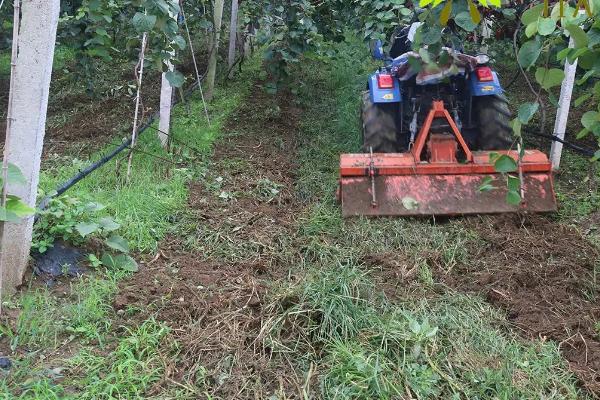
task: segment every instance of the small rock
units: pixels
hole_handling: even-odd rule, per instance
[[[7,357],[0,357],[0,369],[8,370],[9,369],[12,367],[12,363],[10,359]]]

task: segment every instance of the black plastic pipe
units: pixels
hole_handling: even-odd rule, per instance
[[[132,143],[132,138],[129,138],[111,152],[103,157],[99,160],[91,164],[60,185],[58,187],[52,194],[45,197],[41,200],[37,207],[40,210],[44,210],[53,198],[63,194],[73,186],[96,170],[110,161],[125,149],[129,148]],[[140,135],[151,126],[160,114],[157,112],[150,117],[149,120],[140,127],[137,132],[138,137]],[[184,98],[188,96],[199,86],[197,82],[185,91]],[[182,100],[178,99],[173,103],[173,107],[177,105]]]

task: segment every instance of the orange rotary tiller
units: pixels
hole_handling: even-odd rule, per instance
[[[518,151],[471,151],[444,105],[443,101],[434,101],[432,106],[410,150],[404,153],[386,153],[342,154],[340,162],[340,185],[339,196],[344,216],[411,216],[483,214],[526,211],[531,212],[555,212],[557,207],[554,189],[551,164],[546,155],[538,150],[526,150],[519,164],[519,173],[522,177],[522,202],[518,205],[512,205],[506,202],[506,178],[499,174],[490,160],[491,153],[504,154],[518,161]],[[438,133],[429,133],[434,119],[444,119],[448,124],[450,132]],[[488,182],[490,176],[494,179],[497,190],[481,191],[482,184]]]

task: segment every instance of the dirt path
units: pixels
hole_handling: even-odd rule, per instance
[[[596,396],[600,396],[600,304],[600,289],[597,275],[599,266],[599,252],[577,230],[538,216],[521,217],[509,215],[481,219],[471,218],[464,221],[478,233],[483,243],[470,249],[469,264],[458,266],[449,272],[437,270],[438,279],[459,290],[482,295],[490,303],[506,311],[508,319],[515,325],[522,337],[555,341],[574,372],[588,390]]]
[[[181,347],[179,357],[168,366],[166,379],[184,383],[203,381],[214,390],[213,394],[225,398],[266,398],[280,387],[296,387],[293,368],[290,363],[284,365],[270,360],[269,352],[258,339],[265,314],[263,299],[271,281],[285,276],[290,264],[283,265],[283,255],[279,252],[283,240],[292,235],[294,216],[299,206],[294,197],[296,137],[300,112],[289,95],[279,95],[275,102],[259,87],[255,87],[245,104],[226,125],[227,136],[217,143],[210,172],[204,182],[191,185],[189,204],[193,214],[188,237],[172,237],[164,242],[157,259],[148,263],[148,268],[124,284],[113,306],[126,315],[128,310],[142,310],[132,318],[142,320],[152,313],[170,326]]]

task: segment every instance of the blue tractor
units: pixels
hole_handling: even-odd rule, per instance
[[[470,56],[456,49],[444,48],[446,61],[443,65],[426,66],[418,52],[411,51],[412,41],[420,23],[418,22],[397,30],[392,37],[391,50],[386,54],[383,50],[381,42],[377,40],[372,50],[374,58],[384,61],[384,65],[369,78],[367,91],[363,93],[362,108],[363,151],[367,152],[384,153],[402,152],[411,148],[434,100],[442,101],[471,150],[505,150],[510,148],[512,143],[512,130],[509,124],[511,114],[496,72],[490,67],[488,55]],[[438,121],[430,127],[431,133],[448,131],[447,123]],[[420,69],[414,66],[419,63],[425,66]]]

